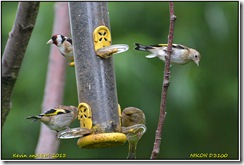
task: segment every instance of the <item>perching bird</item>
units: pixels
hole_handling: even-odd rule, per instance
[[[53,44],[57,46],[61,54],[65,57],[71,60],[75,59],[74,58],[73,54],[73,50],[72,39],[65,36],[61,34],[56,34],[54,35],[53,35],[51,39],[46,43],[49,44]]]
[[[146,123],[146,119],[144,113],[139,109],[135,107],[129,107],[125,108],[122,112],[122,116],[121,119],[122,117],[121,123],[122,121],[122,127],[126,127],[131,126],[137,124],[144,124]]]
[[[194,61],[199,67],[199,64],[201,57],[200,53],[196,50],[179,44],[172,44],[172,46],[171,61],[170,59],[171,64],[186,64],[192,61]],[[149,45],[151,46],[144,45],[138,44],[140,43],[135,43],[136,47],[135,46],[135,50],[138,50],[145,51],[153,53],[148,55],[147,54],[146,58],[151,58],[158,57],[160,60],[165,61],[165,56],[167,56],[167,44]]]
[[[128,107],[123,110],[121,118],[123,119],[121,120],[122,126],[122,132],[126,134],[129,145],[129,149],[127,159],[136,159],[136,152],[137,144],[140,139],[145,132],[146,130],[146,125],[145,127],[146,121],[146,119],[144,114],[140,109],[133,107]]]
[[[54,130],[58,132],[63,130],[68,129],[71,124],[77,117],[78,110],[77,107],[73,106],[70,106],[60,105],[43,113],[36,116],[30,116],[25,119],[33,119],[33,122],[39,120],[52,130]]]

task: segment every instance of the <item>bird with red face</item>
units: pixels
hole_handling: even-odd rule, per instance
[[[53,44],[57,46],[61,54],[65,57],[70,60],[74,60],[73,51],[72,39],[65,36],[61,34],[56,34],[54,35],[53,35],[51,39],[46,43],[49,44]]]

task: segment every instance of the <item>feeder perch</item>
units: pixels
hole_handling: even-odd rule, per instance
[[[111,34],[109,30],[106,26],[99,26],[94,30],[93,34],[94,42],[94,47],[97,55],[103,58],[108,58],[115,54],[121,53],[127,51],[129,48],[129,46],[125,44],[110,45],[111,43]]]

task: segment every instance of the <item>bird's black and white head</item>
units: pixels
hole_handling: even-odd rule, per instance
[[[54,35],[53,35],[51,39],[46,43],[49,44],[53,44],[59,47],[60,46],[61,46],[63,42],[68,38],[61,34],[56,34]]]
[[[72,39],[60,34],[57,34],[53,35],[51,39],[46,43],[49,44],[53,44],[57,46],[59,50],[62,55],[69,58],[73,60],[73,52]]]

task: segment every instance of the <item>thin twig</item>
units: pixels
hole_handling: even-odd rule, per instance
[[[166,117],[166,105],[167,91],[170,84],[169,77],[170,79],[170,60],[171,56],[173,39],[174,29],[174,23],[176,19],[176,17],[174,14],[174,6],[173,2],[169,2],[170,14],[170,25],[168,39],[168,44],[167,51],[168,57],[167,55],[165,61],[164,74],[164,78],[163,82],[161,100],[160,109],[160,113],[159,120],[156,132],[154,146],[151,156],[151,159],[156,159],[159,154],[160,150],[161,139],[163,126],[165,117]]]

